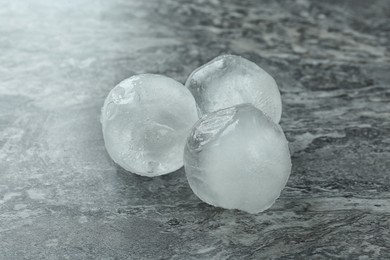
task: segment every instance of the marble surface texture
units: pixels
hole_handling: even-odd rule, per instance
[[[0,259],[342,259],[390,259],[390,0],[361,1],[329,1],[181,0],[175,1],[93,0],[0,0]],[[155,178],[140,177],[125,171],[113,163],[105,151],[99,117],[104,98],[115,84],[133,74],[149,72],[164,74],[183,82],[193,69],[222,53],[238,54],[252,60],[274,75],[280,87],[284,108],[281,123],[291,146],[293,169],[288,184],[274,206],[266,212],[254,215],[211,207],[197,199],[190,189],[182,169],[169,175]]]

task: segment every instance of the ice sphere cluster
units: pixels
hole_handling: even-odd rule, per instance
[[[193,191],[200,199],[209,204],[229,209],[237,209],[253,213],[261,212],[270,207],[279,196],[287,181],[291,170],[291,163],[288,143],[280,126],[251,104],[243,104],[209,113],[200,119],[194,126],[187,141],[184,153],[184,165],[188,181]]]
[[[286,184],[291,171],[291,162],[288,143],[279,123],[281,117],[282,107],[280,93],[274,80],[269,74],[252,62],[241,57],[232,55],[223,55],[216,58],[192,72],[184,86],[173,79],[160,75],[146,74],[133,76],[119,83],[109,94],[104,102],[101,118],[106,149],[113,160],[125,169],[137,174],[152,177],[175,171],[184,164],[186,174],[190,187],[199,198],[208,204],[229,209],[237,209],[252,213],[264,211],[273,204]]]
[[[103,133],[106,149],[113,160],[125,169],[137,174],[147,176],[156,176],[172,172],[183,166],[183,151],[187,136],[191,128],[198,119],[195,101],[190,92],[180,83],[170,78],[160,75],[144,74],[131,77],[121,82],[111,90],[104,103],[102,110],[101,120],[103,128]]]
[[[276,82],[269,74],[254,63],[242,57],[233,55],[221,55],[192,72],[185,84],[194,96],[197,103],[198,112],[200,116],[221,109],[244,103],[250,103],[262,111],[271,118],[274,122],[278,123],[281,117],[282,107],[280,95]]]

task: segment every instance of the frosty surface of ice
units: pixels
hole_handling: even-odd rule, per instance
[[[282,109],[281,97],[276,82],[269,74],[254,63],[242,57],[233,55],[221,55],[192,72],[185,84],[194,96],[197,103],[199,116],[221,109],[244,103],[251,103],[270,117],[277,123],[280,121]]]
[[[183,164],[183,151],[186,138],[191,128],[198,118],[195,101],[190,92],[180,83],[170,78],[160,75],[144,74],[131,77],[123,81],[111,90],[105,101],[102,111],[101,120],[103,128],[103,133],[106,149],[113,160],[127,170],[145,176],[155,176],[165,174],[179,169]]]
[[[243,104],[214,112],[205,116],[195,124],[188,138],[184,154],[184,165],[188,181],[193,191],[201,200],[212,205],[230,209],[237,209],[253,213],[260,212],[270,207],[279,196],[287,181],[291,170],[291,163],[288,143],[281,128],[251,104]]]

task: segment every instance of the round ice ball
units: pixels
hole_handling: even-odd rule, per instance
[[[278,87],[274,79],[265,71],[254,63],[242,57],[233,55],[221,55],[193,71],[187,80],[185,85],[191,92],[194,96],[197,103],[198,112],[200,116],[221,109],[244,103],[251,103],[262,111],[277,123],[281,120],[282,106],[280,94]]]
[[[272,205],[279,196],[287,181],[291,171],[291,160],[287,141],[281,128],[262,112],[250,104],[242,104],[208,114],[199,120],[192,129],[187,141],[184,153],[184,163],[186,175],[191,188],[196,195],[203,201],[212,205],[229,209],[237,209],[252,213],[264,211]]]
[[[191,128],[198,118],[195,101],[190,92],[180,83],[170,78],[160,75],[144,74],[131,77],[121,82],[111,90],[104,103],[101,118],[104,140],[107,151],[114,161],[128,171],[141,175],[151,177],[166,174],[174,171],[183,166],[183,152],[186,138]]]

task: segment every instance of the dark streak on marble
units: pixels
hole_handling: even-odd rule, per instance
[[[11,259],[390,259],[390,2],[386,0],[362,1],[306,1],[224,1],[220,0],[138,1],[93,1],[89,0],[71,1],[0,1],[0,259]],[[293,168],[290,180],[282,195],[270,210],[254,215],[211,207],[198,200],[190,190],[182,169],[170,175],[151,179],[140,177],[124,171],[110,160],[103,145],[99,115],[104,98],[112,87],[121,80],[136,73],[162,73],[183,82],[193,69],[222,53],[238,54],[253,60],[274,75],[281,88],[284,108],[281,124],[291,144]]]

